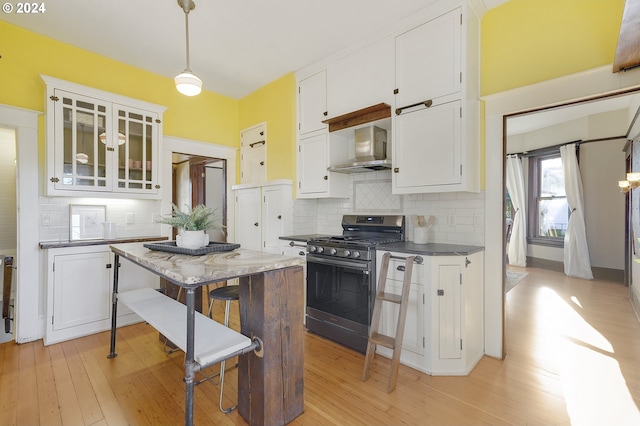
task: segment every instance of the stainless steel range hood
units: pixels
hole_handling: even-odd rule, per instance
[[[391,107],[387,104],[382,103],[323,121],[329,125],[329,132],[339,131],[343,132],[355,127],[355,144],[349,161],[341,165],[329,167],[328,170],[333,172],[350,173],[368,172],[376,170],[391,169],[391,162],[387,158],[387,130],[375,125],[383,120],[390,120],[391,114]],[[367,126],[362,126],[371,123]]]
[[[352,158],[346,163],[328,168],[329,171],[345,173],[357,173],[388,169],[391,169],[391,162],[387,160],[386,156],[387,142],[387,131],[377,126],[372,125],[366,127],[355,129],[355,149]]]

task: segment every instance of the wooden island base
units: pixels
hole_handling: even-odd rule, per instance
[[[240,278],[240,315],[241,333],[247,336],[260,338],[263,344],[262,358],[253,353],[239,357],[238,384],[238,413],[251,425],[285,425],[303,413],[304,409],[304,334],[301,302],[303,298],[303,272],[301,266],[265,272],[260,274]]]

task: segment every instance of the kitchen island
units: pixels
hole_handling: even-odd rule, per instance
[[[238,413],[251,425],[286,425],[304,411],[303,352],[303,323],[301,307],[303,303],[303,263],[302,259],[244,249],[194,256],[149,250],[142,243],[112,244],[111,249],[115,254],[115,265],[122,257],[150,271],[183,288],[186,294],[186,348],[185,371],[186,393],[185,425],[193,425],[193,398],[195,373],[201,369],[194,356],[194,341],[204,337],[195,335],[195,294],[203,285],[239,278],[240,294],[239,298],[241,333],[255,341],[260,341],[260,350],[240,355],[238,365]],[[117,308],[118,276],[117,268],[114,274],[113,302],[114,318]],[[116,357],[115,346],[116,328],[113,322],[110,358]]]

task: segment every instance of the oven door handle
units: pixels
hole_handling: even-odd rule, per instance
[[[341,266],[346,268],[358,270],[365,274],[369,274],[369,269],[368,262],[352,262],[334,258],[327,258],[315,256],[311,254],[307,254],[306,262],[311,262],[319,264],[335,266]]]

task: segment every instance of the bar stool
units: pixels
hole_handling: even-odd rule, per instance
[[[210,301],[209,306],[208,316],[211,317],[213,304],[215,300],[225,301],[225,309],[224,324],[227,328],[229,324],[230,305],[232,300],[239,300],[239,285],[226,285],[228,286],[219,287],[209,292],[209,297]],[[222,405],[223,397],[224,381],[225,367],[226,361],[222,361],[220,364],[220,375],[219,373],[220,381],[220,393],[219,406],[220,410],[226,414],[234,410],[238,406],[236,405],[226,409]]]

